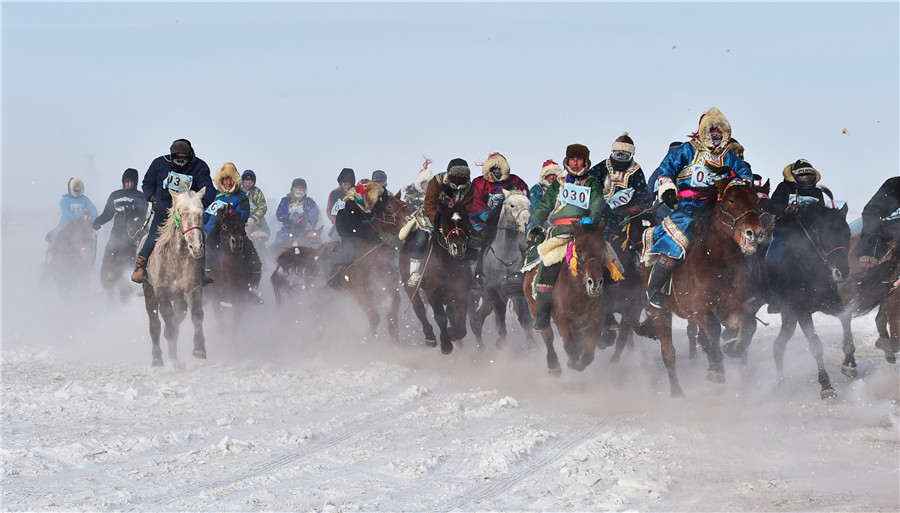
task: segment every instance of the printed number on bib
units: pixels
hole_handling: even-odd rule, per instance
[[[888,216],[883,219],[886,221],[891,220],[900,219],[900,209],[898,209],[892,213]]]
[[[795,194],[790,194],[788,203],[791,205],[810,205],[818,202],[820,200],[818,198],[811,196],[803,196]]]
[[[338,200],[333,204],[332,208],[331,213],[332,216],[336,216],[339,211],[343,209],[345,205],[345,201],[343,200]]]
[[[220,209],[228,206],[228,203],[222,200],[216,200],[208,206],[206,210],[207,213],[214,216],[218,211]]]
[[[715,174],[710,171],[704,166],[699,163],[692,168],[691,185],[693,187],[710,187],[714,185]]]
[[[630,202],[634,195],[634,188],[627,188],[619,191],[614,194],[607,200],[607,204],[613,209],[623,207]]]
[[[164,188],[170,189],[179,192],[184,192],[190,190],[193,178],[191,176],[171,171],[167,176],[164,182]]]
[[[560,198],[562,203],[571,205],[587,209],[589,204],[590,194],[591,192],[589,187],[576,185],[571,183],[566,183],[560,193]]]

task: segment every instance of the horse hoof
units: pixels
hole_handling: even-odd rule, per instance
[[[427,347],[428,347],[432,348],[437,346],[437,344],[436,340],[432,339],[427,339],[424,341],[424,345]]]
[[[881,350],[887,352],[885,353],[891,352],[891,345],[889,339],[885,337],[879,337],[875,343],[875,347]]]
[[[562,372],[561,368],[557,366],[558,367],[555,367],[549,368],[549,374],[552,376],[557,377],[561,376]]]
[[[447,355],[451,354],[453,350],[453,344],[448,342],[446,344],[442,342],[441,345],[441,350],[442,354]]]
[[[202,359],[206,359],[207,355],[205,350],[203,350],[195,349],[192,354],[195,358]]]
[[[836,393],[834,389],[832,388],[826,388],[821,390],[821,398],[824,400],[834,398],[836,397]]]
[[[842,364],[842,374],[850,378],[856,378],[858,374],[857,373],[857,367],[855,364],[853,365]]]
[[[579,370],[583,370],[583,368],[581,369],[578,368],[578,363],[574,360],[569,359],[568,361],[567,359],[567,366],[571,369]]]
[[[708,381],[716,383],[722,383],[726,382],[724,372],[718,371],[708,371],[707,377]]]
[[[157,359],[158,358],[154,358],[152,361],[151,366],[154,367],[162,367],[164,366],[164,362],[161,358]]]
[[[527,350],[531,352],[534,352],[538,351],[539,347],[536,341],[532,340],[529,340],[527,344]]]
[[[896,359],[895,355],[891,354],[887,355],[886,354],[886,359],[887,363],[894,364],[896,363]]]
[[[743,356],[743,351],[736,350],[737,344],[737,340],[726,343],[722,346],[722,350],[724,354],[725,354],[731,358],[739,358]]]
[[[677,386],[672,387],[671,392],[670,394],[671,398],[682,398],[686,397],[682,390],[681,387],[676,385]]]

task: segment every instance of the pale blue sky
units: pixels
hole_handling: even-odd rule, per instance
[[[627,129],[636,142],[636,157],[648,176],[660,162],[669,143],[695,131],[700,113],[715,105],[728,117],[754,171],[779,183],[784,165],[807,157],[856,216],[883,179],[898,173],[900,98],[900,10],[897,3],[315,3],[2,3],[2,151],[4,212],[21,201],[44,202],[52,225],[69,176],[84,177],[88,194],[98,205],[117,187],[126,166],[141,172],[177,138],[187,137],[214,172],[226,161],[258,171],[260,186],[272,201],[282,196],[297,175],[308,179],[311,195],[322,204],[341,167],[353,167],[359,179],[378,169],[387,170],[392,191],[411,182],[427,154],[441,171],[452,157],[464,157],[473,168],[495,150],[506,155],[514,172],[532,185],[545,158],[562,159],[567,143],[586,143],[595,164],[607,156],[614,139]]]

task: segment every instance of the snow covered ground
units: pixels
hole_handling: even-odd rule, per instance
[[[208,361],[191,358],[189,321],[184,323],[179,346],[182,365],[151,368],[146,316],[140,297],[123,306],[106,301],[95,276],[77,301],[62,303],[54,292],[37,293],[31,257],[3,254],[2,414],[2,507],[4,511],[737,511],[900,511],[900,381],[897,366],[888,364],[876,348],[872,316],[854,321],[860,377],[851,381],[840,374],[840,325],[834,318],[815,317],[826,346],[825,360],[839,397],[821,401],[813,361],[799,332],[787,347],[785,384],[777,387],[771,346],[778,328],[777,318],[765,314],[746,367],[728,359],[725,384],[706,382],[706,357],[689,361],[684,329],[677,329],[678,372],[687,398],[672,400],[657,342],[640,338],[619,364],[608,364],[609,348],[582,374],[565,368],[559,379],[548,375],[543,351],[527,352],[518,325],[511,329],[511,350],[464,348],[448,356],[411,345],[420,332],[410,311],[404,312],[404,345],[399,348],[382,339],[364,341],[365,319],[354,305],[324,305],[301,316],[296,307],[275,310],[270,289],[262,289],[270,304],[252,308],[238,335],[218,328],[214,314],[206,315]]]

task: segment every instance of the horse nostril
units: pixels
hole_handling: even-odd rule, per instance
[[[756,233],[751,229],[747,229],[745,233],[745,234],[748,239],[752,239],[756,237]]]

